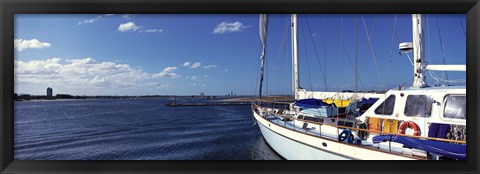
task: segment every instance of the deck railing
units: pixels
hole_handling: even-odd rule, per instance
[[[356,131],[364,131],[369,133],[375,133],[381,135],[391,135],[407,137],[414,138],[429,140],[432,140],[445,142],[462,144],[466,144],[466,141],[454,140],[447,139],[441,138],[436,138],[420,136],[410,135],[395,133],[387,133],[380,131],[359,128],[346,126],[341,126],[339,125],[326,123],[307,120],[302,119],[298,119],[292,116],[285,115],[272,112],[267,114],[272,115],[273,115],[281,117],[285,119],[290,119],[293,121],[297,120],[300,121],[319,125],[319,132],[320,136],[318,137],[321,137],[321,125],[324,125],[333,127],[337,128],[337,135],[339,135],[340,128],[341,129],[348,129]],[[254,107],[258,108],[262,106],[258,104],[258,100],[252,102],[252,110]],[[286,122],[284,121],[285,125],[284,125],[286,128]],[[295,131],[295,123],[293,126]],[[305,133],[309,130],[305,129]]]

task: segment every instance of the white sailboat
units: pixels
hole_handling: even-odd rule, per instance
[[[414,57],[414,78],[412,87],[392,89],[383,94],[361,93],[344,93],[307,91],[299,87],[298,72],[297,29],[297,14],[291,14],[293,87],[296,102],[290,103],[288,109],[278,109],[261,100],[261,87],[259,100],[252,103],[252,111],[263,136],[268,144],[280,155],[289,160],[432,160],[438,160],[445,159],[466,160],[466,140],[465,136],[466,118],[466,86],[443,86],[431,87],[426,84],[424,77],[424,71],[465,71],[466,65],[428,65],[424,62],[423,43],[422,14],[412,14],[413,43],[400,43],[400,50],[404,52],[413,51]],[[307,99],[316,99],[321,101],[347,98],[354,100],[365,98],[379,98],[376,102],[359,116],[353,109],[347,109],[345,117],[339,117],[339,110],[326,114],[331,105],[317,107],[326,112],[308,112],[297,102]],[[260,15],[260,33],[264,47],[262,55],[262,81],[265,50],[267,15]],[[349,106],[339,104],[333,106],[340,109]]]

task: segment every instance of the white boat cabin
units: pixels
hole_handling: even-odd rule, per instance
[[[466,90],[465,86],[443,86],[439,87],[411,88],[394,89],[389,91],[384,95],[363,114],[356,120],[368,124],[368,129],[372,129],[372,124],[378,124],[378,131],[395,134],[397,129],[401,133],[409,135],[416,134],[411,130],[411,126],[403,127],[407,130],[402,131],[402,124],[409,121],[418,125],[418,134],[415,136],[421,136],[428,137],[429,128],[432,123],[440,124],[459,125],[466,126]],[[390,128],[388,124],[396,122],[395,128]]]

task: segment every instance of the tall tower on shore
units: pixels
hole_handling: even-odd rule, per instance
[[[46,97],[51,98],[53,95],[53,89],[49,87],[48,86],[47,91]]]

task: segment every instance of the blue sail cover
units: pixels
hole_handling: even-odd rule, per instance
[[[332,106],[334,104],[328,104],[319,99],[309,98],[311,99],[303,99],[296,101],[295,105],[298,106],[306,108],[318,108],[324,106]],[[374,103],[379,99],[375,98],[366,99],[365,98],[361,100],[363,101],[357,102],[357,106],[361,106],[364,104],[372,104]]]
[[[378,99],[379,98],[368,98],[370,99],[363,98],[362,101],[357,102],[357,106],[362,106],[364,104],[371,104],[375,103]]]
[[[298,106],[306,108],[317,108],[323,106],[330,106],[330,105],[323,102],[323,101],[319,99],[315,99],[311,98],[313,99],[302,99],[295,102],[295,105]]]
[[[448,156],[449,157],[464,160],[466,159],[466,145],[456,144],[437,141],[429,140],[422,140],[417,138],[413,138],[393,135],[379,135],[372,138],[373,142],[376,143],[388,141],[397,142],[402,144],[406,147],[414,148],[426,151],[431,153]]]

